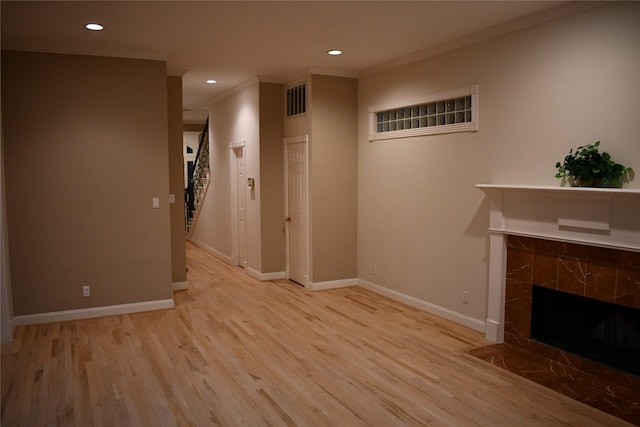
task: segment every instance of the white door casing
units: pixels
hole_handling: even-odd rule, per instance
[[[248,260],[247,255],[247,229],[246,206],[246,190],[247,188],[246,177],[244,141],[230,143],[230,160],[231,205],[232,260],[233,264],[246,268]]]
[[[285,217],[286,239],[286,270],[287,278],[307,287],[309,283],[309,220],[308,197],[308,138],[307,135],[284,139],[285,171]]]

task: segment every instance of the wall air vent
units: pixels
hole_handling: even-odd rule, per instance
[[[290,117],[306,113],[307,107],[307,97],[306,82],[298,85],[291,87],[287,89],[286,102],[286,116]]]

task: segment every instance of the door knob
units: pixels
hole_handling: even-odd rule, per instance
[[[287,222],[290,222],[291,220],[291,218],[287,216],[284,220]]]

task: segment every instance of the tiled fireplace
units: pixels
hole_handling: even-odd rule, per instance
[[[610,369],[608,361],[576,356],[573,352],[561,350],[549,344],[544,344],[531,337],[532,327],[532,306],[534,286],[559,291],[564,295],[570,294],[615,304],[607,307],[621,307],[626,312],[628,308],[640,311],[640,252],[637,252],[520,236],[510,235],[507,238],[507,252],[505,306],[505,322],[504,341],[511,344],[599,376],[608,380],[640,389],[640,376],[623,373],[621,369]],[[636,323],[628,326],[634,329],[626,334],[636,345],[640,343],[638,336],[640,325]],[[557,317],[562,314],[555,311],[546,315]]]
[[[542,355],[606,377],[617,376],[618,372],[592,360],[532,339],[532,298],[534,286],[604,302],[631,309],[633,322],[637,319],[634,310],[640,310],[640,190],[525,186],[478,185],[487,194],[490,205],[490,237],[488,315],[486,322],[486,336],[491,342],[505,342]],[[622,382],[640,381],[639,376],[623,375]],[[632,340],[638,339],[632,332]]]
[[[470,354],[636,425],[640,425],[640,376],[628,372],[638,372],[638,349],[640,301],[640,190],[500,185],[477,185],[487,196],[489,207],[489,269],[487,318],[485,322],[485,337],[496,344],[469,350]],[[610,367],[608,362],[621,355],[626,371]],[[558,348],[567,342],[572,342],[571,351]],[[614,334],[603,343],[599,341],[609,333]],[[581,350],[586,341],[587,353],[575,349]],[[595,352],[590,346],[594,341],[597,345]],[[579,333],[565,335],[566,330]]]

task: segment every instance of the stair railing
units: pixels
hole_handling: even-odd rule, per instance
[[[195,209],[201,200],[203,183],[206,178],[209,171],[209,140],[208,123],[209,119],[207,117],[203,132],[201,133],[198,150],[196,155],[194,167],[191,174],[188,178],[188,184],[185,190],[185,228],[188,233],[192,224]]]

